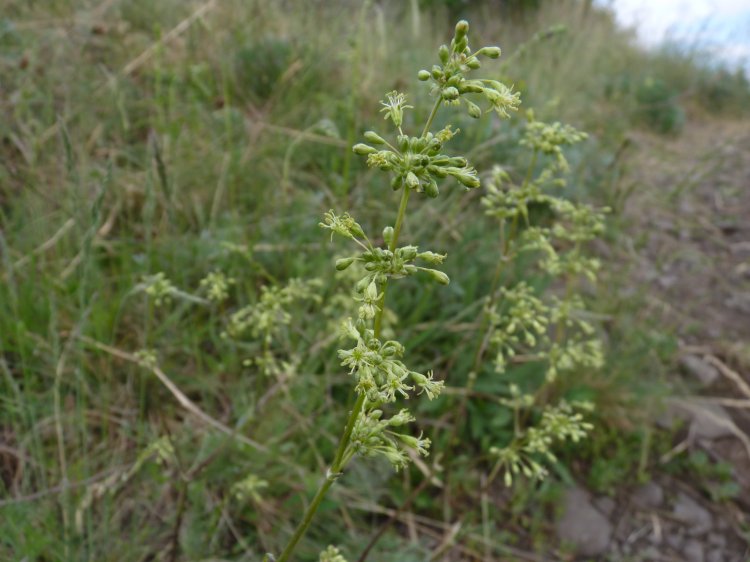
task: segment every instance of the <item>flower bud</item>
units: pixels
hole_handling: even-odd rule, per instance
[[[444,44],[440,46],[438,54],[440,59],[443,64],[445,64],[448,62],[450,55],[449,49],[447,45]],[[434,66],[433,68],[433,76],[434,74]]]
[[[461,93],[481,93],[484,91],[484,87],[476,81],[470,81],[468,80],[461,83],[458,88]]]
[[[457,180],[465,186],[469,188],[476,188],[480,187],[480,180],[474,175],[462,172],[454,175]]]
[[[365,291],[365,297],[371,301],[375,301],[378,297],[377,287],[376,283],[373,281],[369,283]]]
[[[364,134],[364,138],[370,142],[374,144],[382,145],[387,142],[379,135],[373,131],[366,131]]]
[[[436,165],[431,165],[427,167],[428,172],[432,175],[442,179],[447,177],[448,174],[444,168],[440,166]]]
[[[353,146],[353,152],[359,155],[368,155],[377,152],[377,150],[370,146],[362,143],[358,143]]]
[[[358,281],[355,285],[355,291],[358,293],[363,293],[367,286],[371,281],[371,277],[367,276]]]
[[[501,55],[501,48],[494,46],[488,46],[490,47],[485,47],[479,50],[476,55],[482,54],[490,58],[495,59],[499,58]]]
[[[406,260],[413,260],[417,256],[418,248],[415,246],[409,245],[399,249],[399,252],[402,258]]]
[[[384,228],[382,234],[385,242],[389,247],[391,244],[393,239],[394,231],[393,227],[389,226],[388,226]]]
[[[412,189],[413,189],[417,188],[419,184],[419,181],[416,175],[412,172],[408,172],[408,173],[405,180],[406,186]]]
[[[439,254],[429,251],[418,253],[417,257],[429,263],[434,264],[441,264],[445,260],[446,256],[445,254]]]
[[[466,61],[466,66],[471,69],[474,70],[480,68],[481,64],[479,60],[475,57],[472,57]]]
[[[458,88],[465,79],[464,80],[463,76],[459,73],[453,75],[447,80],[446,85],[448,86],[452,86]]]
[[[424,271],[428,273],[434,280],[443,285],[448,285],[450,281],[448,275],[441,271],[432,269],[424,269]]]
[[[477,105],[470,101],[466,100],[469,115],[473,118],[480,118],[482,113],[481,110]]]
[[[465,20],[461,20],[456,24],[455,31],[455,39],[458,41],[465,37],[469,30],[469,23]]]
[[[355,257],[351,257],[347,258],[337,259],[335,266],[337,271],[342,271],[346,269],[355,261]]]
[[[420,81],[426,81],[430,79],[431,75],[429,71],[423,69],[419,71],[417,76]]]
[[[427,196],[431,198],[436,198],[439,194],[438,186],[434,179],[430,178],[430,181],[424,184],[424,191]]]
[[[391,181],[391,187],[393,191],[397,191],[402,187],[403,183],[403,177],[400,175],[394,177]]]
[[[459,92],[457,88],[450,86],[452,87],[445,88],[442,92],[442,98],[448,101],[453,101],[459,97]]]

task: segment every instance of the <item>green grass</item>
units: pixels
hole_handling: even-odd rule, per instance
[[[127,0],[111,2],[10,1],[0,17],[0,70],[3,92],[0,149],[0,477],[0,558],[38,560],[257,559],[264,550],[278,550],[316,486],[324,459],[331,457],[350,388],[325,335],[341,316],[332,297],[345,285],[332,274],[331,252],[317,224],[323,211],[351,203],[363,225],[381,224],[392,208],[365,194],[386,189],[347,149],[366,123],[376,123],[378,101],[385,91],[408,84],[450,26],[440,9],[430,14],[410,4],[290,3],[224,1],[215,3]],[[635,83],[657,75],[675,92],[696,92],[694,103],[731,112],[748,89],[738,77],[726,91],[710,87],[713,76],[701,65],[669,54],[645,55],[603,14],[565,4],[543,8],[519,24],[494,18],[487,6],[470,15],[479,42],[499,42],[509,63],[501,69],[541,118],[553,117],[592,132],[595,138],[572,156],[572,192],[601,203],[613,196],[606,185],[619,164],[613,156],[625,133],[642,120]],[[456,281],[439,295],[410,283],[393,304],[401,312],[406,348],[422,350],[413,368],[433,368],[461,388],[472,357],[467,347],[495,258],[495,228],[480,213],[477,197],[445,194],[431,208],[417,203],[406,227],[412,240],[450,239],[448,274]],[[242,364],[260,349],[226,342],[219,316],[181,303],[158,309],[133,288],[146,276],[162,271],[178,286],[192,289],[213,268],[237,278],[232,307],[255,302],[261,286],[317,276],[324,282],[322,306],[300,306],[277,351],[296,360],[287,377],[272,381]],[[604,380],[583,380],[575,388],[608,409],[600,423],[615,424],[628,417],[628,396],[640,391],[644,352],[658,346],[607,290],[591,295],[593,308],[612,317],[611,334],[625,334]],[[299,554],[301,560],[316,560],[319,546],[335,540],[353,559],[383,519],[368,511],[345,507],[328,499]],[[334,495],[350,504],[397,505],[422,477],[417,469],[399,477],[377,464],[356,466]],[[150,372],[93,346],[91,340],[126,351],[155,350],[164,371],[205,412],[270,449],[262,453],[204,424],[186,412]],[[496,162],[521,170],[527,164],[514,147],[521,125],[487,120],[458,142],[458,149],[478,145],[471,155],[481,172]],[[478,402],[461,455],[481,459],[494,438],[501,438],[509,420]],[[396,526],[373,551],[371,559],[425,560],[429,546],[412,544]],[[450,492],[470,529],[458,537],[476,549],[482,517],[467,489]],[[127,472],[160,436],[173,444],[175,456],[160,466],[150,455],[136,473]],[[250,473],[268,482],[257,500],[237,501],[230,491]],[[420,497],[416,507],[429,518],[442,518],[444,492],[431,488]],[[561,24],[566,29],[529,43],[523,54],[512,55],[533,34]],[[440,421],[448,401],[422,406]]]

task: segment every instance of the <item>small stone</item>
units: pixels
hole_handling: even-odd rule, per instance
[[[681,358],[680,363],[687,373],[694,377],[704,386],[709,386],[718,378],[720,373],[715,367],[696,355],[686,355]]]
[[[721,533],[712,532],[707,536],[707,540],[709,544],[715,547],[722,548],[726,546],[726,539]]]
[[[685,541],[684,532],[680,529],[673,532],[665,533],[665,540],[667,545],[676,551],[681,551],[683,545]]]
[[[638,507],[643,509],[656,508],[662,504],[664,497],[663,489],[657,484],[653,482],[649,482],[649,483],[639,486],[633,494],[632,499],[633,503]]]
[[[710,513],[691,498],[683,493],[680,493],[675,503],[673,513],[676,517],[690,526],[690,534],[695,536],[703,534],[712,528],[712,518]]]
[[[591,557],[599,555],[606,551],[609,545],[613,530],[612,526],[605,516],[592,505],[589,495],[586,491],[578,487],[573,487],[566,492],[563,502],[563,512],[556,525],[557,536],[562,541],[568,542],[574,545],[579,555]]]
[[[594,501],[594,506],[602,513],[608,517],[611,517],[615,511],[616,505],[615,501],[609,496],[598,496]]]
[[[705,561],[708,562],[727,562],[727,559],[723,550],[716,548],[709,547],[709,551],[706,556]]]
[[[727,410],[717,404],[700,404],[678,400],[668,402],[666,408],[656,420],[657,425],[665,429],[674,429],[680,421],[690,420],[690,430],[693,437],[699,439],[707,439],[711,440],[734,435],[732,429],[734,424]]]
[[[683,548],[683,553],[686,562],[705,562],[705,558],[704,551],[703,547],[701,543],[692,539],[688,540]]]
[[[691,414],[692,420],[690,428],[691,433],[697,438],[714,439],[734,435],[732,428],[734,425],[729,414],[723,407],[713,404],[703,404],[691,409]]]

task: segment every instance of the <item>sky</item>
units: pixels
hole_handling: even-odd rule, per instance
[[[657,45],[665,40],[672,41],[688,46],[697,45],[709,49],[724,61],[731,65],[741,65],[750,72],[750,0],[597,0],[599,4],[609,6],[613,9],[619,22],[627,26],[636,28],[640,41],[649,46]]]

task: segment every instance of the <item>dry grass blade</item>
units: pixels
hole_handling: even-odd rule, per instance
[[[742,393],[750,400],[750,385],[742,378],[740,374],[730,368],[717,358],[715,356],[709,355],[704,358],[708,363],[717,368],[722,375],[734,382]]]
[[[180,22],[168,32],[125,65],[120,72],[120,76],[127,76],[133,72],[151,58],[156,51],[162,46],[170,42],[190,28],[190,26],[205,15],[217,5],[217,0],[209,0]],[[40,147],[48,141],[56,134],[62,124],[62,118],[53,125],[48,128],[40,135],[39,140]],[[79,114],[84,108],[80,108],[72,113],[72,116]],[[94,91],[100,90],[107,84],[100,84]],[[66,119],[70,119],[70,115]]]
[[[247,445],[259,451],[267,453],[270,452],[267,447],[235,431],[221,422],[210,416],[201,409],[185,395],[169,377],[157,366],[148,367],[159,380],[170,392],[184,409],[208,425],[235,438],[242,443]],[[143,361],[137,357],[129,353],[107,345],[87,337],[81,335],[80,339],[85,343],[93,347],[117,357],[143,366]]]

